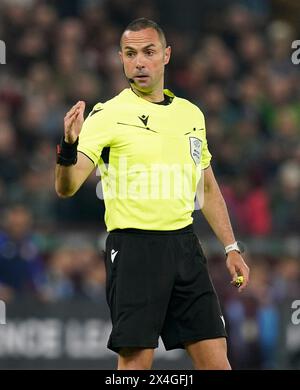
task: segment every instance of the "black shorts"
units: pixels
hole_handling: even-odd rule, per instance
[[[160,335],[167,350],[178,348],[184,348],[185,343],[208,339],[226,337],[222,316],[217,296],[209,276],[205,258],[198,240],[191,226],[173,232],[157,231],[148,231],[129,229],[112,231],[107,238],[105,259],[107,275],[106,294],[111,314],[113,328],[108,343],[108,348],[116,352],[124,347],[157,348]]]

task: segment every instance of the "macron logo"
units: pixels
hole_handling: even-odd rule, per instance
[[[145,127],[146,127],[148,123],[149,115],[146,117],[146,115],[142,115],[141,117],[138,117],[143,123]]]
[[[118,253],[118,251],[115,251],[113,248],[111,251],[111,261],[114,262],[115,258]]]

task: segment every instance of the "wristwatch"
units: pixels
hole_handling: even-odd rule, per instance
[[[229,252],[233,251],[237,251],[238,253],[242,253],[244,252],[244,248],[243,244],[239,241],[235,241],[233,244],[227,245],[225,248],[224,247],[226,256],[227,256]]]

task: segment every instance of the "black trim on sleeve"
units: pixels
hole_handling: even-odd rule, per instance
[[[99,108],[97,109],[93,109],[93,111],[89,114],[89,118],[90,117],[97,113],[98,112],[102,111],[103,109],[104,108]]]
[[[79,150],[77,151],[82,154],[88,158],[93,164],[94,165],[95,165],[94,161],[86,154],[83,152]]]

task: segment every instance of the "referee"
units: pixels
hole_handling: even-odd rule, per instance
[[[224,246],[227,257],[226,264],[234,282],[239,275],[245,279],[239,289],[243,290],[248,282],[249,270],[240,254],[240,250],[233,233],[226,206],[210,165],[211,156],[207,143],[204,116],[197,106],[186,100],[175,96],[171,91],[164,89],[164,70],[170,59],[171,49],[166,43],[164,32],[155,22],[142,18],[131,22],[122,34],[119,53],[130,88],[126,89],[109,101],[97,104],[84,122],[85,102],[79,101],[66,115],[64,121],[65,131],[61,143],[58,147],[55,185],[57,194],[63,198],[73,196],[96,167],[100,168],[106,211],[105,220],[109,234],[106,244],[107,300],[110,309],[113,328],[108,343],[108,348],[118,353],[118,369],[151,369],[154,351],[161,335],[166,349],[185,348],[191,358],[196,369],[231,369],[227,357],[226,334],[218,300],[207,270],[207,264],[198,240],[192,229],[192,217],[195,195],[201,198],[201,185],[204,179],[204,202],[202,212],[218,238]]]

